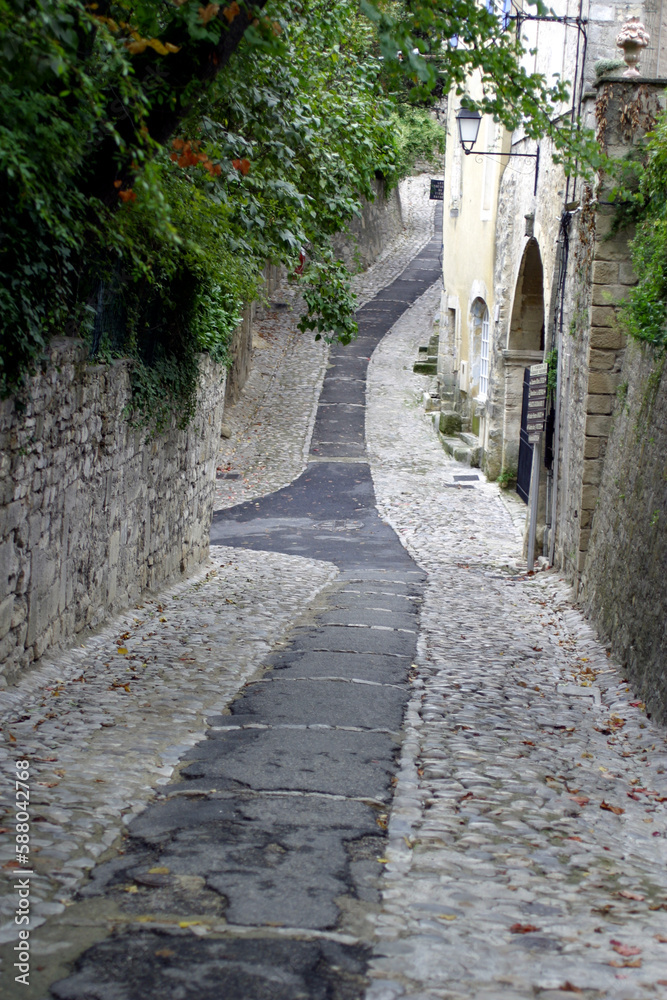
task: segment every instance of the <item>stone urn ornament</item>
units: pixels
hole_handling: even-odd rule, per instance
[[[637,68],[642,51],[650,43],[650,36],[638,16],[632,16],[627,20],[617,38],[616,45],[623,50],[623,58],[628,68],[622,74],[624,78],[641,76]]]

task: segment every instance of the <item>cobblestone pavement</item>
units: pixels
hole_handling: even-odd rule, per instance
[[[377,944],[367,1000],[522,1000],[577,996],[629,1000],[667,995],[667,748],[664,730],[652,724],[578,610],[571,605],[569,589],[553,570],[528,578],[521,572],[521,543],[514,503],[480,474],[446,458],[419,403],[429,379],[411,374],[411,363],[439,300],[434,288],[406,313],[375,351],[368,376],[367,441],[379,509],[428,575],[413,696],[408,709],[399,777],[390,823],[382,913],[376,919]]]
[[[316,408],[328,359],[328,348],[324,341],[315,341],[313,332],[302,333],[296,328],[303,307],[294,287],[285,280],[272,297],[271,308],[263,309],[257,318],[252,369],[238,402],[225,410],[225,422],[231,433],[230,439],[222,440],[219,463],[220,474],[238,474],[238,479],[219,479],[215,507],[220,510],[265,495],[291,483],[305,469]],[[436,202],[428,201],[429,176],[419,175],[403,180],[400,187],[404,232],[387,246],[372,267],[354,277],[353,286],[361,307],[398,276],[431,237]]]

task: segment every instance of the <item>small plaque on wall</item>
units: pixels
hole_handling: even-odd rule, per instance
[[[435,200],[444,201],[444,180],[431,179],[430,184],[430,200]]]

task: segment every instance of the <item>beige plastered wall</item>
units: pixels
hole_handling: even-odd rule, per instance
[[[480,355],[480,324],[473,319],[472,311],[477,299],[486,304],[492,326],[495,308],[494,291],[494,244],[498,206],[498,190],[506,159],[500,156],[484,157],[475,154],[465,155],[459,141],[456,118],[461,99],[452,94],[448,102],[443,217],[443,289],[441,303],[438,373],[442,396],[462,414],[465,429],[477,429],[481,440],[485,441],[488,433],[485,398],[480,395],[479,377]],[[500,152],[508,146],[509,138],[504,129],[488,115],[481,120],[477,149]],[[482,95],[479,80],[471,79],[468,93],[474,98]]]

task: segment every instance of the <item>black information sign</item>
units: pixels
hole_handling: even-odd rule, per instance
[[[444,180],[431,179],[430,184],[430,200],[435,200],[444,201]]]
[[[529,443],[534,444],[538,442],[545,425],[548,365],[544,363],[530,366],[529,396],[526,429]]]

